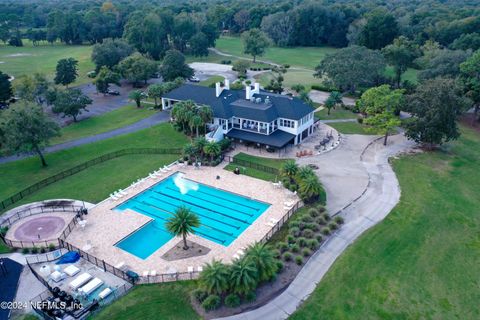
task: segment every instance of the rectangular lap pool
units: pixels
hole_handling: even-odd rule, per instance
[[[192,181],[184,178],[182,173],[176,173],[118,206],[115,210],[122,211],[126,209],[130,209],[155,219],[116,244],[116,246],[144,260],[174,237],[165,229],[165,223],[178,207],[186,206],[199,216],[201,224],[195,231],[197,235],[222,245],[227,246],[232,242],[266,210],[271,205]]]

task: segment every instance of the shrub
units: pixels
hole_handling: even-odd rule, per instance
[[[247,85],[251,85],[251,80],[246,80],[245,83]]]
[[[286,252],[284,251],[288,250],[288,244],[284,242],[278,242],[277,245],[277,249],[280,250],[281,253]]]
[[[283,260],[287,261],[291,261],[292,259],[292,254],[290,252],[287,252],[283,253]]]
[[[322,217],[327,221],[331,220],[330,219],[330,215],[329,214],[325,212],[325,213],[322,214]]]
[[[279,273],[283,270],[284,266],[283,262],[279,260],[276,262],[277,266],[277,273]]]
[[[320,213],[319,212],[316,208],[311,208],[310,210],[309,208],[308,214],[313,218],[317,217],[317,215],[318,217]]]
[[[314,222],[306,224],[305,229],[309,229],[313,231],[318,231],[320,228],[319,224]]]
[[[46,248],[44,247],[40,247],[39,251],[41,252],[39,253],[45,253],[46,252]]]
[[[296,256],[295,259],[295,263],[298,265],[302,265],[303,263],[303,257],[301,256]]]
[[[290,228],[299,227],[300,222],[296,220],[292,221],[290,221],[288,225],[289,227]]]
[[[240,302],[240,297],[236,294],[233,293],[228,295],[225,298],[225,304],[227,307],[234,308],[240,305],[241,301]]]
[[[329,223],[328,226],[331,230],[337,230],[338,228],[337,222],[336,224],[333,220],[332,222]]]
[[[220,297],[217,295],[210,295],[201,303],[202,307],[207,311],[215,310],[216,309],[220,307],[221,301]]]
[[[0,235],[4,237],[7,233],[8,231],[8,226],[3,226],[5,227],[0,227]]]
[[[364,119],[362,118],[364,117],[357,117],[357,121],[359,124],[363,124]]]
[[[289,234],[294,236],[297,237],[300,235],[300,229],[297,227],[292,227],[291,229],[290,227]]]
[[[305,222],[301,221],[299,222],[299,226],[298,226],[300,230],[303,230],[305,228],[306,224]]]
[[[281,254],[279,250],[275,249],[273,251],[272,249],[272,253],[275,258],[279,258]]]
[[[288,234],[287,239],[288,244],[292,244],[296,242],[296,240],[295,236],[291,235],[289,235]]]
[[[309,229],[306,229],[302,231],[302,236],[309,239],[313,238],[314,234],[314,232],[313,231]]]
[[[253,291],[246,293],[244,297],[245,302],[252,302],[256,300],[256,293]]]
[[[327,221],[322,217],[317,217],[315,221],[318,223],[316,224],[322,225],[326,225]]]
[[[36,254],[38,252],[38,248],[34,246],[35,247],[32,247],[30,251],[32,254]]]
[[[306,223],[310,223],[314,221],[312,217],[310,215],[306,214],[301,216],[301,221]]]
[[[222,59],[221,64],[226,64],[227,65],[231,64],[231,60],[223,60]]]
[[[320,205],[316,205],[318,206],[316,207],[319,213],[323,213],[327,211],[326,210],[325,208],[322,204],[318,204]]]
[[[323,240],[323,236],[321,235],[316,235],[315,238],[320,244]]]
[[[297,243],[301,248],[302,246],[302,248],[306,246],[307,242],[307,239],[303,237],[301,237],[297,239]]]
[[[29,248],[22,248],[22,253],[24,254],[28,254],[30,250]]]
[[[310,239],[307,241],[307,245],[311,250],[315,250],[317,249],[319,245],[319,241],[316,239]]]
[[[334,218],[334,222],[335,222],[340,225],[344,223],[344,221],[343,217],[339,216],[337,216]]]
[[[311,255],[312,253],[312,252],[309,248],[306,248],[302,249],[302,255],[306,257]]]
[[[300,251],[300,247],[296,244],[293,244],[290,249],[293,253],[296,253]]]
[[[325,227],[321,229],[321,233],[324,235],[330,235],[331,231],[328,227]]]
[[[193,298],[200,303],[201,303],[207,298],[208,294],[207,292],[199,288],[198,288],[194,290],[193,289],[192,294]]]

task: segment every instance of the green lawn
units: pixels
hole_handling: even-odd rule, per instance
[[[332,109],[331,108],[330,115],[328,115],[328,109],[325,108],[319,111],[315,112],[315,117],[320,119],[323,120],[346,119],[355,119],[359,116],[351,111],[341,107],[336,107],[338,108]]]
[[[362,236],[338,259],[312,295],[298,312],[290,318],[295,320],[304,319],[480,319],[480,311],[477,304],[480,299],[479,281],[480,277],[480,216],[478,212],[480,201],[478,194],[480,187],[480,134],[464,127],[462,137],[456,142],[445,147],[446,151],[406,156],[392,162],[402,189],[401,201],[385,220]]]
[[[355,121],[356,122],[340,122],[328,123],[328,125],[334,128],[338,131],[343,134],[354,134],[371,135],[375,135],[375,133],[368,130],[366,126],[359,123]]]
[[[306,68],[313,70],[325,56],[327,53],[331,53],[338,49],[330,47],[291,47],[287,48],[275,47],[271,47],[267,49],[265,56],[258,57],[259,60],[265,60],[280,64],[289,64],[292,66]],[[243,53],[243,45],[241,39],[238,37],[220,37],[216,43],[216,48],[220,51],[234,55],[248,58],[252,58],[252,57]]]
[[[4,199],[40,180],[106,153],[130,147],[164,147],[169,148],[181,147],[187,142],[187,138],[176,130],[169,124],[165,123],[151,128],[74,148],[45,155],[48,167],[42,168],[37,157],[30,158],[0,165],[0,199]],[[70,194],[78,191],[71,189],[83,183],[91,183],[91,191],[86,195],[91,200],[97,200],[105,197],[110,189],[105,186],[106,181],[111,180],[113,190],[118,186],[123,185],[134,180],[139,174],[143,174],[165,162],[174,159],[161,156],[143,157],[152,161],[151,166],[135,156],[128,156],[109,161],[104,164],[112,163],[112,168],[104,172],[96,170],[97,165],[69,178],[73,186],[64,185],[65,192]],[[55,189],[64,192],[53,184],[44,190],[46,197],[55,194]],[[104,181],[98,184],[90,170],[95,171],[97,175],[96,179]],[[77,180],[76,175],[84,175],[85,181]],[[28,200],[38,198],[37,194],[32,195]],[[94,195],[97,189],[100,195]],[[132,171],[128,169],[131,165]],[[142,169],[142,165],[147,166]]]
[[[241,171],[241,173],[245,175],[263,180],[276,182],[281,178],[277,175],[252,168],[243,166],[233,163],[231,163],[224,167],[225,170],[232,171],[238,166]],[[269,158],[259,157],[243,153],[239,153],[233,157],[240,160],[249,161],[273,168],[280,169],[282,165],[287,159]],[[270,156],[275,157],[275,153]]]
[[[197,62],[218,63],[229,60],[233,63],[233,61],[237,60],[236,58],[223,56],[211,52],[210,51],[208,56],[201,57],[197,57],[190,55],[186,55],[186,62],[188,63]]]
[[[199,82],[199,85],[203,86],[208,87],[215,84],[217,82],[224,82],[225,80],[226,79],[222,76],[216,75],[204,80]]]
[[[37,72],[44,73],[53,81],[57,61],[63,58],[67,58],[72,57],[79,61],[78,68],[78,78],[74,85],[86,83],[92,81],[87,76],[88,72],[94,69],[94,65],[91,59],[92,46],[79,46],[58,44],[50,45],[42,45],[34,47],[29,41],[24,41],[24,47],[13,47],[4,45],[0,45],[0,59],[3,63],[0,64],[0,70],[17,78],[21,75]]]
[[[284,73],[284,81],[283,83],[285,87],[292,87],[293,85],[300,84],[304,85],[308,91],[312,85],[322,85],[322,80],[313,77],[313,71],[301,70],[295,70],[289,69],[285,75]],[[260,74],[256,76],[256,80],[263,86],[268,85],[272,76],[272,72],[266,72]]]
[[[68,141],[109,131],[132,124],[150,116],[155,114],[156,110],[149,110],[149,106],[138,108],[132,104],[112,111],[71,124],[61,129],[61,136],[55,138],[51,140],[51,144],[56,144]]]
[[[187,320],[200,319],[199,315],[193,309],[190,304],[190,292],[197,287],[194,281],[180,281],[180,282],[160,284],[156,285],[143,285],[135,287],[126,295],[109,305],[95,316],[88,318],[97,320],[110,319],[122,320],[137,319],[147,319],[178,320],[185,319]]]

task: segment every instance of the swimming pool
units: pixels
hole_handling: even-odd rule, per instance
[[[130,209],[154,219],[116,244],[116,246],[144,260],[174,237],[166,230],[165,223],[178,207],[186,206],[199,216],[201,225],[195,229],[195,234],[213,242],[226,246],[230,244],[264,212],[271,204],[265,203],[189,180],[184,178],[182,173],[176,173],[116,207],[115,210],[122,211],[126,209]]]

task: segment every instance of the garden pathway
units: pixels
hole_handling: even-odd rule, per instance
[[[103,140],[125,134],[131,133],[154,126],[161,123],[169,121],[170,117],[169,112],[165,111],[155,113],[155,114],[130,125],[106,132],[69,141],[59,144],[50,146],[45,149],[45,153],[50,153],[67,149]],[[4,157],[0,157],[0,164],[20,160],[29,157],[36,156],[36,154],[27,153],[27,154],[16,155]]]
[[[379,138],[357,135],[349,135],[339,148],[333,152],[315,157],[320,168],[318,174],[326,188],[329,212],[342,215],[345,219],[345,223],[308,261],[295,279],[285,291],[267,304],[257,309],[223,319],[239,320],[256,319],[270,319],[275,320],[288,318],[309,296],[335,261],[349,245],[353,243],[361,234],[384,219],[400,200],[400,188],[396,177],[388,161],[390,157],[410,149],[415,145],[411,142],[406,140],[402,134],[390,138],[388,146],[384,148]],[[304,160],[309,163],[316,162],[311,157]]]

